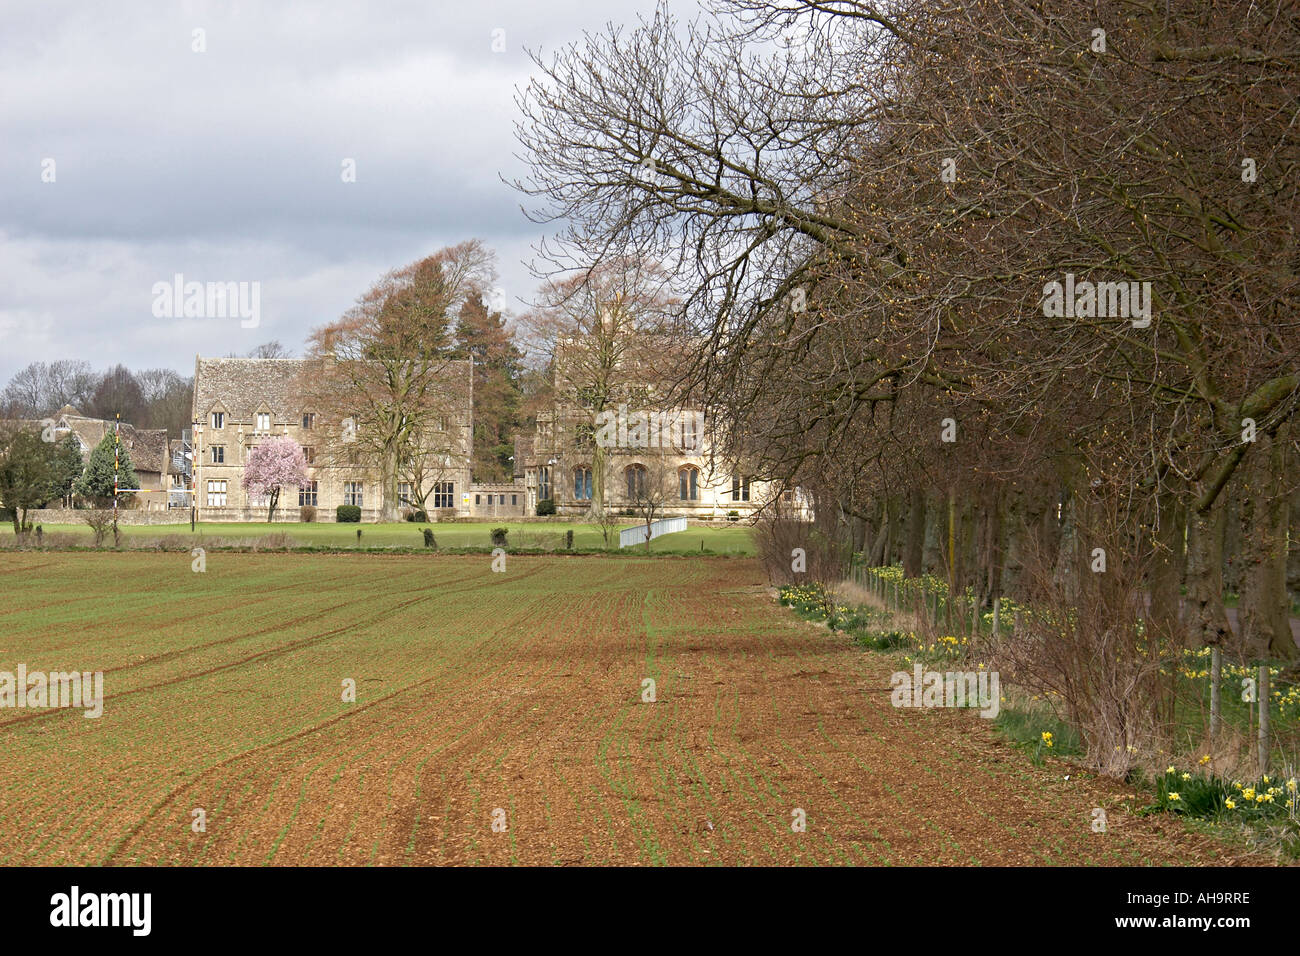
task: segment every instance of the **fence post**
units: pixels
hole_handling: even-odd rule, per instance
[[[1212,742],[1216,741],[1219,728],[1220,710],[1221,664],[1221,652],[1218,645],[1214,645],[1212,649],[1211,666],[1211,698],[1209,728],[1210,737]]]
[[[1258,666],[1257,677],[1258,725],[1257,735],[1259,774],[1264,776],[1269,772],[1270,726],[1269,706],[1270,702],[1270,675],[1268,663],[1265,661]]]

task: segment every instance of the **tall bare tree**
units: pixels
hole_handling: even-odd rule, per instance
[[[466,363],[452,358],[451,326],[470,291],[490,286],[494,277],[494,254],[475,239],[445,249],[384,276],[340,320],[313,331],[309,344],[309,357],[320,360],[301,387],[331,421],[341,423],[328,450],[340,462],[356,455],[377,466],[381,476],[381,512],[385,520],[396,520],[399,510],[398,483],[401,460],[416,451],[416,438],[431,433],[435,418],[457,416],[461,407],[471,399],[472,377]],[[457,392],[450,383],[459,378],[465,384]]]

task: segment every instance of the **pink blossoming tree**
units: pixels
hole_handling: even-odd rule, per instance
[[[268,521],[272,521],[281,491],[286,487],[292,488],[305,485],[308,480],[305,455],[301,446],[289,436],[281,436],[264,442],[256,447],[249,456],[241,482],[242,486],[250,497],[266,496],[268,500]]]

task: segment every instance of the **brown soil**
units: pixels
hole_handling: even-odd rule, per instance
[[[9,786],[9,813],[43,816],[40,842],[0,827],[0,857],[9,863],[81,862],[215,864],[1065,864],[1192,864],[1261,862],[1187,830],[1177,818],[1132,816],[1120,806],[1133,792],[1055,760],[1038,769],[972,712],[894,709],[888,696],[891,659],[850,646],[843,636],[798,621],[770,599],[755,562],[719,559],[586,561],[517,557],[504,577],[479,569],[479,558],[385,558],[388,613],[338,592],[322,603],[352,608],[346,620],[295,607],[285,609],[298,628],[275,643],[261,630],[244,640],[196,636],[193,646],[207,656],[190,670],[150,673],[118,699],[118,708],[172,705],[184,685],[195,709],[152,722],[139,717],[135,742],[95,766],[7,766],[0,783],[28,774],[33,790]],[[341,712],[306,715],[292,731],[262,727],[247,708],[259,694],[259,673],[297,660],[304,693],[337,693],[339,671],[357,675],[358,702]],[[216,714],[199,709],[202,688],[240,671],[246,691],[225,691]],[[410,605],[431,575],[455,593],[439,611]],[[368,659],[409,658],[411,680],[368,675]],[[0,727],[0,745],[80,715]],[[230,556],[254,579],[258,568],[287,556]],[[189,813],[197,806],[207,811],[206,833],[192,833]],[[377,558],[355,556],[355,571],[374,576]],[[641,702],[643,678],[655,679],[656,703]],[[1105,834],[1090,828],[1096,806],[1109,815]],[[145,657],[150,667],[179,667],[169,654]],[[335,573],[341,559],[298,557]],[[791,830],[796,808],[806,812],[807,832]],[[146,755],[171,753],[165,769]],[[198,741],[230,743],[223,753]],[[337,651],[351,668],[322,656]],[[361,637],[355,651],[336,642]]]

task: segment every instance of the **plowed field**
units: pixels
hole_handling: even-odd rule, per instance
[[[1168,820],[1131,817],[1116,807],[1121,786],[1080,776],[1061,763],[1036,769],[973,713],[894,709],[889,703],[889,661],[792,617],[771,599],[755,562],[733,559],[510,557],[502,574],[485,557],[210,553],[204,573],[192,572],[189,554],[0,554],[0,671],[103,671],[103,716],[87,720],[80,709],[0,709],[0,862],[7,864],[1116,864],[1230,862],[1222,848]],[[1108,832],[1092,833],[1090,811],[1108,807]],[[795,809],[806,813],[806,833],[792,830]],[[642,701],[644,680],[654,680],[654,702]],[[344,701],[344,681],[355,681],[356,702]]]

